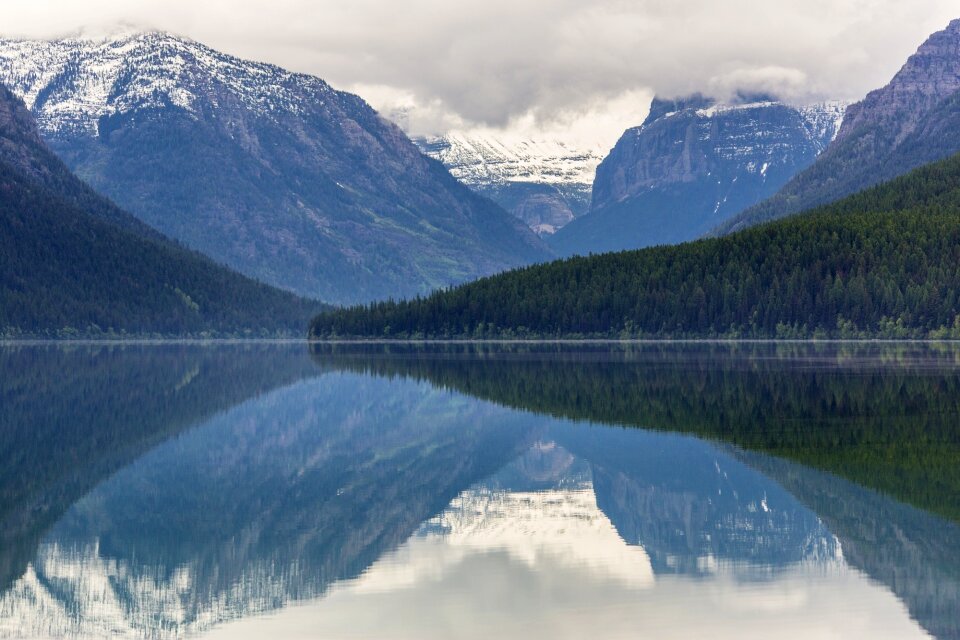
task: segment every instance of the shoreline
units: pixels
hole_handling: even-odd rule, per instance
[[[174,344],[195,345],[265,344],[290,345],[469,345],[603,345],[736,344],[934,344],[960,345],[960,339],[944,338],[860,338],[838,339],[820,338],[798,339],[752,338],[605,339],[596,338],[558,339],[343,339],[261,338],[170,338],[76,338],[1,338],[0,346],[61,345],[164,345]]]

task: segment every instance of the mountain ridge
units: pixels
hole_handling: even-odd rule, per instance
[[[846,105],[836,102],[796,107],[765,95],[741,95],[728,103],[700,94],[674,99],[655,98],[645,123],[627,130],[597,168],[590,212],[556,234],[549,242],[563,256],[634,249],[695,239],[731,215],[775,192],[797,172],[810,165],[836,133]]]
[[[42,136],[77,174],[149,225],[235,269],[274,285],[336,303],[407,296],[550,257],[550,253],[534,234],[499,207],[459,184],[440,164],[424,156],[396,125],[386,120],[357,96],[336,90],[319,78],[223,54],[199,43],[158,31],[100,40],[0,41],[0,79],[26,100],[39,121]]]
[[[454,131],[444,135],[418,137],[413,140],[424,153],[442,162],[456,178],[479,193],[491,198],[542,236],[550,235],[590,209],[590,196],[595,170],[606,150],[603,144],[579,145],[541,138]]]

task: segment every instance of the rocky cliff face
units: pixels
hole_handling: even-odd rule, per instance
[[[943,31],[933,34],[906,63],[887,86],[869,93],[864,100],[851,106],[846,120],[837,137],[838,144],[855,137],[859,131],[866,127],[881,125],[889,129],[895,143],[901,142],[915,130],[925,115],[940,102],[960,90],[960,20],[955,20]]]
[[[796,108],[766,96],[744,97],[731,104],[722,104],[697,94],[681,100],[655,100],[647,120],[640,126],[627,131],[596,171],[591,212],[559,233],[551,242],[561,254],[601,252],[681,242],[695,238],[736,213],[770,195],[801,170],[807,167],[835,136],[846,107],[840,102]]]
[[[888,85],[867,95],[863,101],[850,106],[836,140],[809,169],[799,174],[772,198],[742,213],[717,229],[720,233],[732,231],[832,201],[903,174],[915,168],[960,152],[960,20],[955,20],[946,29],[931,36],[906,63]]]
[[[606,150],[600,143],[584,148],[555,141],[486,136],[454,132],[444,136],[419,138],[415,141],[426,154],[439,160],[462,182],[477,192],[495,201],[542,236],[550,235],[589,210],[591,187],[596,169]]]
[[[548,257],[546,249],[528,229],[496,205],[459,184],[440,164],[424,156],[399,128],[382,118],[359,97],[335,90],[320,79],[224,55],[197,43],[165,34],[151,33],[103,40],[0,41],[0,80],[25,100],[39,122],[42,135],[75,172],[151,226],[251,276],[297,292],[338,302],[353,302],[388,296],[405,296]]]

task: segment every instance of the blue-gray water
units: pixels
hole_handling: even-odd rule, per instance
[[[960,348],[922,345],[450,346],[160,345],[0,346],[0,637],[426,638],[960,638],[960,423]]]

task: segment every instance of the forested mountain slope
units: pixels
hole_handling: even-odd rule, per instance
[[[924,337],[960,334],[960,156],[955,156],[827,207],[724,237],[674,246],[577,258],[517,270],[407,302],[375,304],[322,314],[312,324],[312,336],[409,337],[687,337],[698,336],[764,337],[855,336]]]

